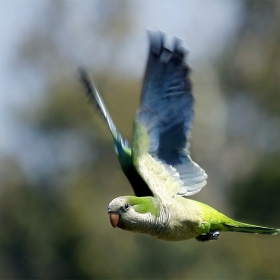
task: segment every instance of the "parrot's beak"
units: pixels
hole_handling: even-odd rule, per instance
[[[112,226],[112,227],[116,228],[119,220],[119,214],[117,213],[109,213],[109,216],[110,222]]]

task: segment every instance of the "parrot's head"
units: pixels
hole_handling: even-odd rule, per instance
[[[137,232],[141,232],[160,215],[160,206],[157,202],[155,198],[151,197],[122,196],[114,199],[109,203],[108,208],[108,212],[111,224],[114,228],[118,227],[122,229]]]

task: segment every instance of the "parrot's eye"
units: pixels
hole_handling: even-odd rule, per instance
[[[127,211],[128,210],[130,206],[129,204],[125,204],[124,207]]]

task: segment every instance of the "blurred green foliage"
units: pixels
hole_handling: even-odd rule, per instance
[[[279,81],[280,71],[280,51],[279,47],[280,37],[280,1],[244,1],[244,16],[236,35],[236,38],[229,44],[224,53],[223,59],[219,61],[219,68],[220,82],[224,92],[230,101],[234,100],[238,96],[245,96],[250,98],[246,101],[254,101],[246,106],[244,112],[239,112],[239,116],[229,116],[229,118],[237,117],[239,121],[247,123],[247,135],[251,133],[250,138],[231,134],[231,138],[237,139],[241,142],[246,142],[247,149],[251,149],[253,153],[257,150],[253,141],[259,136],[257,132],[266,129],[267,133],[262,135],[263,138],[268,138],[275,135],[266,149],[256,160],[254,167],[249,175],[242,178],[237,178],[233,184],[231,197],[234,208],[234,212],[239,219],[244,218],[259,223],[279,227],[279,218],[277,214],[280,212],[280,170],[279,166],[280,158],[280,151],[279,139],[277,136],[280,132],[279,120],[280,116],[280,85]],[[254,103],[258,105],[258,119],[253,120],[246,122],[246,115],[250,108]],[[270,118],[277,123],[269,129],[261,127],[266,124],[268,128],[271,123],[261,121]],[[257,129],[251,129],[255,126]]]
[[[246,219],[258,224],[265,224],[269,226],[279,227],[279,218],[277,213],[280,213],[280,174],[279,170],[280,154],[273,154],[262,158],[248,178],[241,180],[237,180],[233,185],[232,202],[235,206],[234,208],[237,219]],[[258,216],[254,214],[258,212]]]
[[[244,1],[244,14],[235,38],[229,42],[224,54],[223,58],[219,61],[220,65],[220,81],[226,94],[233,95],[239,91],[255,99],[269,112],[279,116],[280,110],[279,94],[280,90],[280,84],[279,80],[280,72],[280,53],[279,49],[280,35],[280,5],[279,1]]]
[[[47,173],[29,175],[16,157],[2,159],[0,163],[0,278],[7,279],[34,278],[47,279],[62,278],[77,279],[279,279],[280,237],[239,234],[223,234],[218,242],[200,243],[194,240],[184,242],[170,243],[112,228],[107,218],[107,203],[116,196],[132,194],[130,186],[120,169],[114,151],[110,135],[100,116],[87,103],[82,88],[74,78],[55,77],[50,84],[40,106],[32,106],[18,116],[36,133],[41,135],[40,141],[48,141],[49,153],[55,164]],[[277,91],[279,79],[271,69],[271,65],[279,65],[278,44],[272,43],[259,67],[250,66],[259,55],[251,56],[255,51],[254,40],[259,40],[259,24],[264,9],[276,15],[276,1],[244,1],[245,16],[238,33],[231,43],[233,47],[220,58],[220,74],[225,93],[229,95],[240,89],[254,98],[265,100],[266,110],[279,116]],[[235,180],[231,186],[224,186],[233,192],[225,191],[229,199],[229,209],[234,213],[234,217],[247,222],[253,222],[280,227],[279,212],[280,183],[279,170],[279,153],[262,156],[248,175]],[[139,102],[140,82],[128,76],[119,76],[115,73],[102,71],[94,74],[94,79],[120,131],[131,140],[133,117]],[[127,1],[121,1],[126,9],[104,7],[114,16],[108,24],[116,26],[118,33],[112,31],[105,33],[126,37],[128,18],[117,16],[120,10],[128,14]],[[279,37],[280,23],[266,23],[275,20],[277,16],[265,18],[268,39]],[[40,56],[35,46],[28,55],[32,58],[31,64]],[[69,158],[64,159],[61,152],[68,146]],[[100,32],[109,28],[102,25]],[[271,25],[276,30],[269,33]],[[71,141],[73,137],[77,140],[73,145]],[[122,22],[115,25],[120,17]]]

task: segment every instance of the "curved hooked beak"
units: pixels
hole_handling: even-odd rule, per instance
[[[110,213],[109,211],[109,216],[110,222],[112,226],[112,227],[116,228],[119,221],[119,214],[117,213],[112,212]]]

